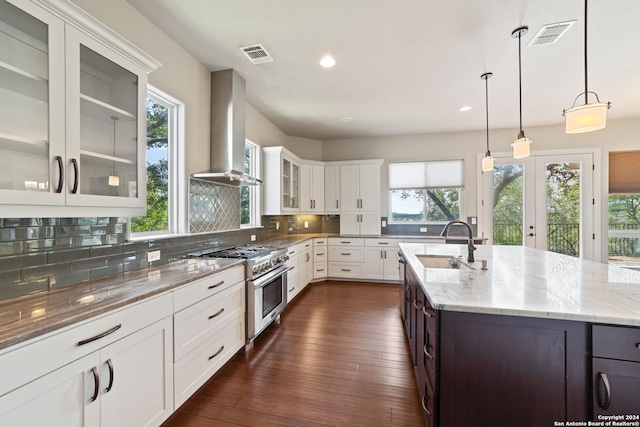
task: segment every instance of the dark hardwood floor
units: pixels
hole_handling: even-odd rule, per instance
[[[254,348],[245,353],[243,349],[170,418],[164,426],[378,426],[424,426],[407,340],[405,339],[399,311],[399,285],[326,281],[309,285],[286,309],[279,324],[273,323],[256,339]]]

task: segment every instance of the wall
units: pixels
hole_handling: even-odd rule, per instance
[[[477,204],[477,182],[479,163],[476,156],[485,151],[486,135],[484,131],[437,134],[428,134],[378,137],[327,141],[323,142],[323,161],[382,158],[386,160],[382,168],[382,216],[388,216],[388,161],[444,160],[461,158],[465,160],[465,216],[475,216],[479,214]],[[608,162],[608,152],[639,149],[640,119],[626,119],[624,120],[609,120],[606,128],[601,131],[578,135],[568,135],[564,133],[564,125],[525,128],[526,135],[533,140],[532,153],[548,150],[592,148],[601,148],[601,229],[603,233],[607,230]],[[493,153],[511,151],[510,145],[517,135],[517,129],[490,130],[490,147]],[[606,237],[602,242],[602,261],[607,262]]]

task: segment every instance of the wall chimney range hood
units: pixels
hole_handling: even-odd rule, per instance
[[[244,168],[245,136],[245,81],[235,70],[230,69],[211,73],[211,112],[210,135],[210,167],[209,171],[191,174],[192,178],[233,186],[262,184],[262,181],[245,173]]]

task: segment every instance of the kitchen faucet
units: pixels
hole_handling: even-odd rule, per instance
[[[473,241],[473,231],[470,225],[466,222],[459,220],[454,220],[447,223],[441,232],[440,236],[444,237],[448,237],[449,228],[453,225],[459,224],[464,226],[467,228],[469,236],[468,243],[468,253],[467,262],[474,262],[474,252],[476,248]]]

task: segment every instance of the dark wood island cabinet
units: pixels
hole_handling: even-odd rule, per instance
[[[553,426],[555,421],[584,421],[590,419],[590,395],[587,391],[590,383],[590,326],[583,322],[433,310],[412,270],[408,267],[405,291],[405,308],[403,312],[408,332],[426,425],[448,427],[467,426]]]

